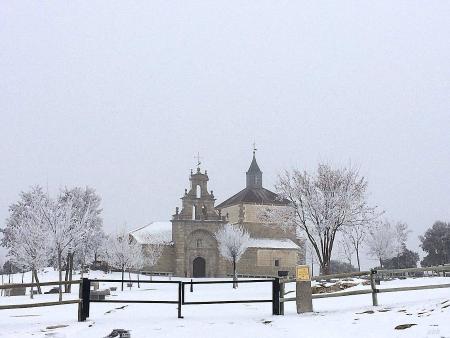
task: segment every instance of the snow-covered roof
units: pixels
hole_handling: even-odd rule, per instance
[[[287,249],[300,249],[300,247],[290,239],[279,239],[257,238],[251,238],[249,247],[262,248],[266,248]]]
[[[136,241],[137,243],[142,244],[159,244],[157,243],[171,244],[172,240],[172,225],[170,221],[156,221],[158,222],[153,222],[143,227],[137,229],[131,232],[130,233]]]

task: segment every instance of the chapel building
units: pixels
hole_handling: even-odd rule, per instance
[[[248,276],[277,276],[279,271],[288,271],[290,275],[294,274],[296,265],[305,263],[305,252],[304,239],[297,238],[295,231],[286,229],[278,224],[265,224],[260,220],[260,211],[266,208],[289,208],[289,201],[279,198],[277,194],[263,187],[262,173],[256,161],[255,152],[253,152],[253,158],[246,175],[246,184],[245,188],[216,206],[213,191],[208,191],[208,183],[209,179],[207,171],[202,172],[199,166],[190,176],[190,189],[185,189],[181,209],[177,208],[170,222],[154,222],[131,232],[132,238],[142,245],[153,245],[152,241],[163,239],[165,244],[162,254],[156,265],[145,267],[144,271],[167,273],[182,277],[222,277],[232,275],[232,267],[230,263],[220,256],[214,233],[226,223],[238,224],[246,228],[251,238],[250,245],[237,264],[237,271],[239,275]]]

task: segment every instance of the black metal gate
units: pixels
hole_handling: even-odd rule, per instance
[[[206,281],[156,281],[130,280],[127,282],[134,283],[161,284],[178,284],[178,300],[118,300],[110,299],[106,300],[95,299],[97,300],[90,299],[90,295],[91,281],[106,283],[121,283],[123,280],[96,279],[92,280],[87,278],[83,278],[80,287],[80,295],[81,303],[79,307],[79,317],[80,321],[84,321],[89,317],[90,307],[90,303],[137,303],[160,304],[177,304],[178,318],[183,318],[182,313],[182,305],[189,305],[222,304],[251,303],[272,303],[272,315],[280,315],[280,284],[278,278],[270,279],[240,280],[238,284],[247,283],[272,283],[272,298],[262,299],[225,300],[213,301],[185,301],[185,286],[188,285],[192,287],[197,284],[232,284],[233,280],[221,281],[210,280]]]

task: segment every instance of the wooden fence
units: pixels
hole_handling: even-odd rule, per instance
[[[319,281],[368,276],[371,288],[366,290],[340,291],[331,293],[313,294],[311,299],[328,298],[348,296],[367,294],[372,294],[372,306],[378,306],[378,299],[377,295],[380,293],[397,292],[429,289],[450,288],[450,283],[434,285],[408,286],[409,287],[382,288],[376,288],[376,276],[385,274],[404,273],[414,273],[419,272],[432,271],[437,273],[442,272],[450,272],[450,265],[445,266],[437,266],[421,268],[395,269],[379,269],[381,270],[371,269],[370,271],[366,271],[316,276],[311,278],[312,281]],[[284,297],[291,292],[285,292],[285,284],[295,282],[295,279],[290,278],[290,279],[279,280],[281,285],[280,292],[281,314],[284,314],[284,302],[296,301],[296,297]]]
[[[7,309],[30,308],[35,307],[52,306],[59,305],[76,304],[80,304],[80,299],[73,300],[68,300],[49,302],[42,302],[32,303],[18,304],[0,305],[0,310]],[[28,287],[47,286],[51,286],[58,285],[56,286],[67,284],[79,284],[82,282],[79,280],[75,280],[71,281],[62,281],[61,283],[58,281],[46,282],[38,283],[40,284],[34,283],[9,284],[0,285],[0,290],[5,289],[24,288]]]

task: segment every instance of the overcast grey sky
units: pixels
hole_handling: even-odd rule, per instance
[[[137,1],[3,1],[0,6],[0,220],[7,218],[9,205],[17,200],[19,192],[34,184],[47,185],[52,193],[65,186],[88,185],[96,188],[103,200],[105,226],[111,229],[126,222],[131,229],[152,221],[170,219],[188,182],[189,170],[195,166],[194,155],[199,151],[210,177],[210,187],[220,202],[244,187],[253,141],[258,145],[258,161],[264,173],[264,185],[272,190],[278,173],[285,168],[313,169],[320,160],[341,165],[353,163],[368,177],[372,201],[386,211],[388,219],[406,221],[413,230],[409,245],[418,247],[417,236],[438,219],[450,221],[450,1],[444,1]]]

